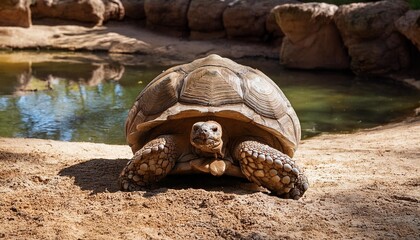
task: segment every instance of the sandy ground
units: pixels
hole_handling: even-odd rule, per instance
[[[325,134],[302,142],[295,158],[304,166],[311,185],[304,197],[299,200],[285,200],[271,195],[256,186],[241,179],[205,176],[171,176],[154,189],[129,193],[118,191],[117,176],[132,155],[128,146],[62,142],[49,140],[0,138],[0,238],[9,239],[420,239],[420,117],[403,122],[349,134]]]

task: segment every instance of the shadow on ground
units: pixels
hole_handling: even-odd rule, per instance
[[[83,190],[90,190],[94,194],[104,192],[116,192],[120,190],[117,183],[119,174],[125,166],[129,160],[127,159],[91,159],[91,160],[73,165],[63,169],[59,173],[60,176],[64,176],[73,177],[75,180],[75,184]],[[222,191],[227,193],[246,194],[261,191],[261,189],[256,185],[244,179],[229,176],[215,177],[210,175],[201,174],[197,175],[170,175],[166,177],[158,183],[147,189],[141,189],[145,191],[145,197],[152,196],[164,192],[168,189],[186,189],[190,188],[197,189],[202,189],[208,191]]]

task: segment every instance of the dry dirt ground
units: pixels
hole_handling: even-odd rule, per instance
[[[349,134],[327,134],[303,141],[295,157],[305,169],[311,185],[304,197],[299,200],[286,200],[273,196],[252,184],[240,179],[199,176],[171,176],[154,189],[129,193],[119,191],[116,183],[118,174],[132,155],[128,146],[122,146],[86,143],[74,143],[45,140],[0,138],[0,238],[9,239],[419,239],[420,233],[420,117],[403,122]]]

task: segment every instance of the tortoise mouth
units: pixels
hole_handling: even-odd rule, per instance
[[[218,139],[211,137],[194,137],[192,140],[193,145],[208,146],[216,147],[220,145],[221,143],[222,142]]]

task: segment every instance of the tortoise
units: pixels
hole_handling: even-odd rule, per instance
[[[308,188],[308,180],[292,158],[301,136],[299,120],[292,106],[278,86],[268,77],[260,71],[237,63],[229,59],[214,54],[198,59],[190,63],[173,67],[163,72],[153,80],[141,91],[129,113],[125,125],[126,139],[134,154],[121,173],[119,179],[119,184],[122,190],[131,191],[144,188],[153,184],[170,174],[207,173],[217,176],[226,175],[244,177],[253,182],[270,190],[272,194],[282,197],[299,199]]]

